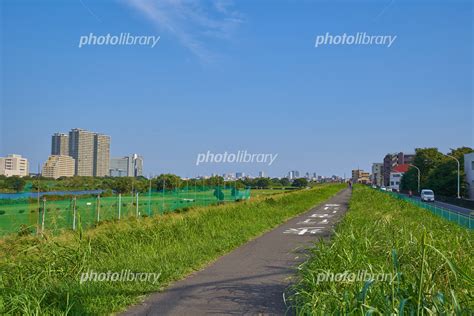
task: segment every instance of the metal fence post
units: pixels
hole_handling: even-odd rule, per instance
[[[118,200],[118,220],[122,219],[121,218],[121,205],[122,207],[121,203],[122,205],[121,200],[121,193],[119,193]]]
[[[100,193],[97,197],[97,224],[100,220]]]
[[[41,228],[41,232],[44,233],[45,225],[45,221],[46,205],[46,197],[43,197],[43,210],[42,217]]]
[[[138,198],[139,194],[137,191],[136,196],[136,216],[138,219],[139,215],[139,202]]]
[[[73,199],[73,230],[76,230],[76,218],[77,214],[76,207],[76,196],[74,196]]]

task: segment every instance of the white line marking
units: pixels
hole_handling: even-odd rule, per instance
[[[317,224],[317,222],[313,221],[310,220],[312,219],[307,219],[309,220],[306,220],[302,222],[300,222],[296,223],[301,225],[303,225],[301,224],[308,225]]]
[[[337,211],[333,211],[332,213],[335,214],[333,213],[337,213]]]
[[[327,205],[325,208],[324,206],[324,210],[328,210],[329,208]]]
[[[319,224],[325,224],[329,222],[327,221],[329,220],[325,219]]]
[[[320,232],[323,229],[325,229],[325,227],[305,227],[301,228],[291,228],[285,231],[284,230],[284,234],[292,234],[303,235],[306,233],[312,234],[316,234]]]
[[[330,216],[326,213],[324,214],[313,214],[309,217],[314,218],[316,217],[319,218],[329,217]]]
[[[338,204],[324,204],[327,206],[341,206]]]

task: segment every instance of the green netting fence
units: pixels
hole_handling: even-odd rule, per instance
[[[469,214],[463,214],[452,211],[434,204],[423,202],[417,199],[411,198],[396,192],[385,191],[379,190],[382,192],[384,192],[398,199],[403,200],[425,209],[436,215],[445,219],[449,221],[454,222],[461,226],[471,229],[474,229],[474,217]]]
[[[12,233],[24,232],[39,233],[45,230],[54,233],[58,233],[66,229],[76,230],[80,227],[87,228],[104,221],[120,220],[132,217],[138,218],[143,217],[149,217],[182,210],[196,206],[205,206],[245,200],[250,198],[250,189],[241,189],[225,186],[209,187],[195,186],[179,189],[130,194],[118,194],[106,197],[96,196],[98,197],[83,198],[79,196],[64,200],[50,200],[45,196],[35,203],[21,202],[1,203],[0,208],[0,236]]]

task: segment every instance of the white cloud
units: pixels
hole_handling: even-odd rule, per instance
[[[188,49],[202,60],[208,62],[214,58],[214,54],[211,51],[205,44],[207,40],[212,39],[229,40],[234,31],[242,22],[242,18],[241,14],[234,10],[232,1],[228,0],[216,0],[206,3],[196,0],[122,0],[127,4],[142,14],[157,27],[160,31],[169,33],[176,37],[182,45]]]

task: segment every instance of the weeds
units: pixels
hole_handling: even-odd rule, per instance
[[[343,188],[343,185],[324,185],[313,189],[272,196],[272,200],[267,203],[264,197],[236,204],[182,209],[183,213],[143,218],[131,218],[118,222],[106,223],[90,230],[83,230],[79,216],[77,233],[69,232],[56,236],[45,233],[43,237],[8,237],[0,241],[0,314],[62,315],[67,314],[77,315],[106,314],[122,310],[131,304],[138,302],[144,295],[163,289],[171,282],[182,278],[192,272],[202,268],[220,256],[292,217],[327,199]],[[81,273],[90,270],[101,272],[110,271],[120,271],[126,269],[135,272],[161,273],[158,284],[142,282],[87,282],[80,284]]]
[[[291,304],[298,315],[323,314],[354,314],[447,315],[472,315],[474,311],[474,285],[472,277],[474,264],[473,251],[473,232],[433,215],[425,210],[365,187],[355,187],[350,204],[350,208],[344,219],[337,227],[335,236],[330,244],[321,242],[316,244],[311,258],[299,270],[300,281],[292,288]],[[336,272],[364,270],[381,273],[392,273],[395,277],[389,281],[383,282],[371,280],[351,282],[318,282],[316,275],[323,270]]]

